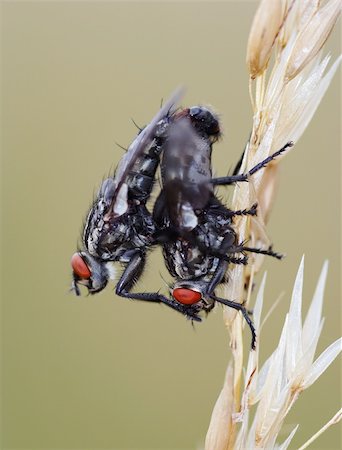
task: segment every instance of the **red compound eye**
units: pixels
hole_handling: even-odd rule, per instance
[[[79,253],[76,253],[72,256],[71,261],[71,265],[73,270],[76,275],[82,279],[88,279],[91,277],[91,273],[87,265],[80,255]]]
[[[190,305],[196,303],[200,300],[201,300],[201,293],[198,292],[190,289],[182,288],[177,288],[173,290],[173,295],[174,299],[181,303],[186,305]]]

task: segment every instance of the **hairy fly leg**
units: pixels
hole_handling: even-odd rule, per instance
[[[179,238],[185,239],[194,247],[196,247],[204,254],[211,257],[216,257],[224,260],[230,263],[247,265],[248,261],[248,257],[245,255],[242,257],[234,257],[231,253],[240,253],[241,251],[240,246],[236,252],[234,243],[235,239],[235,234],[233,230],[229,225],[230,219],[236,215],[256,215],[257,209],[257,204],[255,204],[249,209],[234,211],[229,210],[225,208],[222,210],[222,206],[215,197],[212,198],[210,211],[206,211],[205,219],[215,222],[222,220],[222,215],[223,211],[227,222],[226,234],[221,241],[219,248],[214,248],[208,243],[203,242],[200,238],[200,236],[203,232],[200,223],[195,234],[194,231],[189,232],[185,230],[180,230],[173,226],[164,227],[158,228],[154,236],[156,241],[160,244],[162,244],[168,241],[174,241]],[[161,195],[156,203],[155,212],[159,213],[154,216],[155,220],[160,223],[160,217],[163,210],[161,201],[162,197]],[[221,208],[217,208],[218,204]],[[230,250],[234,247],[234,251]]]
[[[125,298],[157,303],[162,303],[179,312],[194,321],[201,321],[201,318],[196,315],[197,310],[196,307],[186,307],[181,304],[158,293],[134,293],[130,292],[135,283],[142,273],[145,267],[146,257],[145,252],[137,251],[132,254],[120,279],[116,287],[116,294]]]
[[[242,303],[217,297],[214,293],[215,288],[222,282],[224,278],[227,271],[228,265],[228,261],[222,260],[221,259],[216,270],[207,286],[206,295],[215,301],[237,310],[241,312],[249,327],[251,331],[252,335],[251,348],[255,350],[256,334],[254,325],[252,320],[249,316],[250,311],[247,310]]]
[[[295,144],[291,141],[290,141],[277,151],[264,160],[259,163],[251,169],[246,173],[244,174],[213,178],[210,182],[214,185],[230,185],[237,182],[245,182],[254,174],[265,167],[273,160],[284,152]]]
[[[229,210],[231,217],[238,216],[256,216],[257,214],[257,203],[254,203],[251,208],[247,209],[239,210]]]
[[[254,248],[246,246],[242,243],[236,245],[234,241],[236,235],[231,227],[230,233],[228,233],[222,241],[219,250],[214,251],[209,246],[206,250],[210,255],[220,257],[232,263],[238,263],[247,264],[246,256],[239,261],[240,258],[236,258],[232,256],[235,253],[241,253],[248,252],[262,254],[273,257],[277,259],[282,259],[283,255],[273,251],[271,246],[267,249]],[[235,216],[248,215],[254,216],[257,215],[257,202],[250,209],[238,210],[236,211],[223,208],[219,206],[218,200],[214,197],[213,203],[209,213],[211,218],[219,217],[224,212],[224,217],[231,218]],[[199,244],[202,251],[206,251],[204,247]]]
[[[242,244],[238,245],[229,247],[231,248],[227,251],[230,253],[241,253],[248,252],[252,253],[261,254],[273,257],[279,260],[283,259],[284,255],[281,254],[273,251],[271,246],[267,249],[263,249],[245,246]]]
[[[254,351],[255,348],[257,335],[256,336],[256,331],[252,320],[249,315],[251,314],[251,311],[247,310],[244,306],[243,304],[225,299],[218,297],[214,295],[211,295],[211,298],[217,302],[218,302],[236,310],[241,312],[251,331],[252,336],[251,347]]]

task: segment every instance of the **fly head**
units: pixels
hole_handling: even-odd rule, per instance
[[[81,294],[79,286],[80,285],[87,287],[89,293],[94,294],[99,292],[105,288],[110,277],[110,273],[105,262],[96,259],[87,252],[80,251],[74,254],[71,259],[71,264],[73,271],[73,279],[71,288],[78,297]]]
[[[203,106],[194,106],[189,109],[189,116],[191,120],[193,127],[196,129],[198,133],[206,136],[210,139],[211,143],[216,142],[219,138],[221,134],[220,126],[219,121],[216,115],[212,111],[207,108]]]
[[[185,281],[177,281],[171,290],[171,294],[174,300],[184,305],[196,305],[200,311],[201,310],[210,311],[214,305],[214,300],[213,300],[205,294],[206,290],[207,283],[205,281],[195,280],[189,280]]]

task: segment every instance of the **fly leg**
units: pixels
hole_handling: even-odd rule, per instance
[[[257,203],[254,203],[250,209],[236,210],[237,211],[231,210],[229,212],[229,216],[233,217],[234,216],[242,216],[246,215],[255,216],[257,215]]]
[[[267,164],[273,160],[289,148],[295,144],[290,140],[285,146],[262,161],[255,166],[246,173],[245,174],[241,174],[223,177],[214,178],[210,181],[214,185],[229,185],[233,184],[237,182],[247,182],[250,176],[254,175],[258,171],[267,166]]]
[[[243,245],[238,245],[236,246],[231,246],[229,250],[228,248],[228,253],[236,253],[249,252],[254,253],[261,254],[273,257],[280,260],[283,259],[284,255],[278,253],[273,251],[271,246],[267,249],[264,250],[259,248],[248,247]]]
[[[185,307],[181,304],[158,293],[159,292],[151,293],[132,293],[130,291],[143,272],[145,265],[145,254],[139,251],[133,254],[122,275],[116,287],[116,294],[125,298],[145,301],[157,303],[162,303],[183,314],[191,320],[197,321],[201,321],[201,318],[196,315],[197,310],[193,308]]]
[[[249,315],[251,312],[244,307],[244,305],[237,302],[232,301],[220,298],[215,296],[216,295],[211,295],[211,298],[217,302],[218,302],[227,306],[235,309],[241,312],[251,331],[252,336],[251,347],[254,351],[256,342],[256,337],[257,337],[255,328],[252,320]]]
[[[233,246],[232,242],[235,238],[235,235],[229,234],[226,235],[220,245],[219,249],[215,250],[210,247],[206,245],[195,236],[191,233],[183,233],[185,239],[193,245],[197,247],[202,253],[206,255],[215,257],[228,262],[229,263],[247,265],[248,263],[248,258],[247,254],[242,257],[236,257],[232,256],[232,253],[241,253],[245,247],[239,246],[240,247]],[[171,240],[172,239],[176,239],[179,235],[179,233],[177,234],[176,230],[170,227],[170,228],[163,230],[158,237],[160,240],[160,236],[167,237]]]
[[[238,265],[240,264],[245,265],[249,264],[248,263],[248,256],[244,256],[240,258],[233,257],[224,255],[223,259],[230,263]]]
[[[249,327],[252,335],[251,348],[255,350],[256,336],[256,331],[252,320],[249,316],[249,311],[245,308],[243,304],[234,301],[223,299],[219,297],[215,296],[214,291],[218,284],[220,284],[224,278],[226,272],[228,267],[228,261],[221,260],[212,278],[208,284],[206,291],[206,295],[215,301],[237,310],[241,312]]]

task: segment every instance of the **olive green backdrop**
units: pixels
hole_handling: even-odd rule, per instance
[[[123,153],[114,143],[128,145],[137,133],[130,117],[142,125],[148,122],[166,97],[180,84],[188,86],[183,105],[210,104],[221,114],[225,137],[215,148],[214,165],[218,174],[223,175],[235,165],[252,127],[245,56],[246,42],[256,2],[131,3],[109,2],[2,2],[2,231],[2,392],[3,422],[1,438],[3,449],[194,449],[203,443],[211,412],[221,387],[230,352],[219,306],[203,323],[193,327],[182,317],[164,307],[115,298],[112,285],[98,296],[77,298],[68,293],[71,278],[70,258],[76,247],[83,219],[102,177],[115,167]],[[320,351],[340,335],[340,119],[340,90],[337,76],[303,138],[283,162],[279,191],[269,228],[276,249],[288,255],[283,262],[268,260],[265,265],[268,271],[266,311],[284,289],[286,295],[264,329],[262,352],[264,357],[274,349],[288,305],[294,279],[302,254],[306,255],[304,309],[309,304],[323,260],[329,258],[330,266],[324,313],[326,320],[320,345]],[[295,449],[332,416],[339,407],[341,397],[339,364],[335,362],[318,382],[303,395],[287,419],[286,436],[296,422],[302,424],[292,444]],[[159,250],[150,255],[148,268],[139,285],[142,290],[154,290],[166,287],[160,275],[168,279]],[[314,448],[341,448],[336,426],[316,442]],[[339,51],[339,35],[336,29],[329,43],[335,57]],[[251,339],[246,329],[246,344]]]

